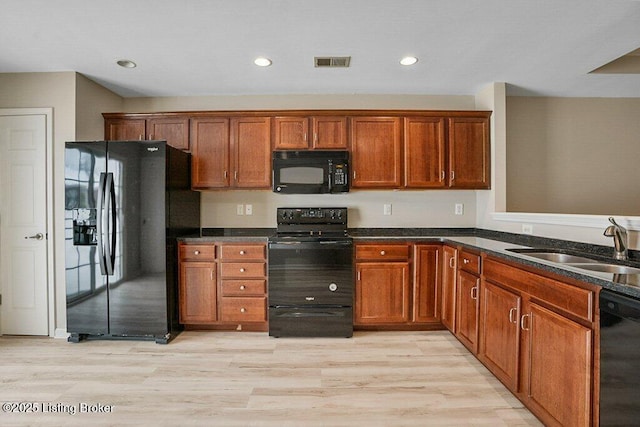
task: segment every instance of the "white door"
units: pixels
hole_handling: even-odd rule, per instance
[[[2,293],[0,328],[1,334],[18,335],[49,335],[47,241],[47,116],[43,114],[25,115],[3,115],[0,110],[0,289]]]

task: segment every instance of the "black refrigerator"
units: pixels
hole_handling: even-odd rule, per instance
[[[178,306],[177,237],[198,234],[200,230],[200,194],[190,189],[190,155],[167,145],[165,141],[94,141],[90,142],[67,142],[65,149],[65,261],[68,341],[78,342],[84,339],[144,339],[166,344],[179,333]]]

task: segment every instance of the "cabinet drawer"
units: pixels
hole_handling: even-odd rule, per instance
[[[219,255],[221,260],[262,260],[266,259],[266,246],[262,244],[252,244],[232,245],[224,244],[219,247]]]
[[[409,259],[410,253],[410,249],[409,245],[391,244],[365,244],[361,245],[356,245],[356,259],[379,260],[405,260]]]
[[[466,271],[476,275],[480,275],[481,271],[481,259],[480,255],[462,250],[458,253],[458,264],[459,268]]]
[[[185,245],[179,245],[179,259],[182,260],[196,261],[200,260],[205,261],[210,261],[215,259],[215,244],[189,244]]]
[[[222,262],[220,265],[220,278],[241,278],[245,277],[249,278],[253,277],[255,278],[266,277],[266,263],[233,262]]]
[[[264,296],[266,293],[266,280],[223,280],[221,283],[221,293],[223,297],[228,296]]]
[[[262,322],[266,321],[266,297],[227,297],[220,299],[220,320],[230,322]]]

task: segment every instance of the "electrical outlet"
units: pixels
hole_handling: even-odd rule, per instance
[[[244,206],[242,204],[238,204],[236,208],[236,214],[239,215],[244,215]]]
[[[455,212],[454,210],[455,215],[463,215],[464,213],[464,205],[461,203],[456,203],[455,206]]]
[[[383,214],[387,216],[390,215],[392,215],[392,205],[390,204],[384,204],[383,210]]]
[[[245,214],[248,215],[252,215],[252,204],[246,204],[245,207]]]
[[[533,234],[533,226],[530,224],[522,224],[522,233],[530,235]]]

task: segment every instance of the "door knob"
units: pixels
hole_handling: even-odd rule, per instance
[[[42,233],[38,233],[32,236],[25,236],[25,239],[29,239],[42,240],[44,239],[44,234]]]

